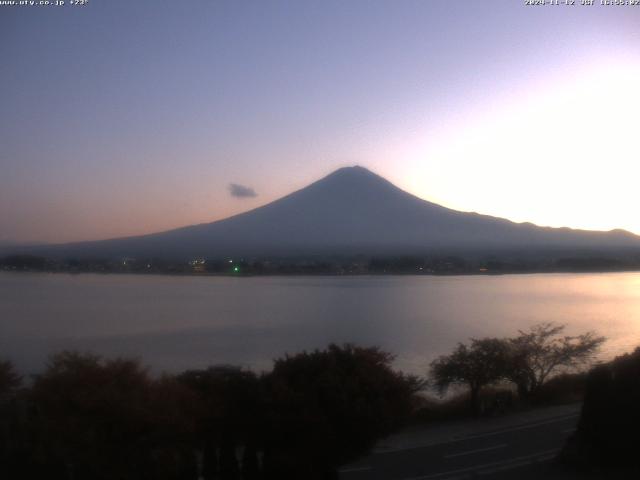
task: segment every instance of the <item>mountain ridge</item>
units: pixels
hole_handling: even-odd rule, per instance
[[[538,226],[528,222],[518,223],[502,218],[471,212],[461,212],[424,200],[401,189],[382,177],[361,166],[342,167],[307,186],[267,204],[224,219],[143,235],[85,242],[76,242],[56,245],[25,247],[20,250],[53,256],[100,257],[145,257],[178,258],[243,256],[294,255],[340,253],[385,254],[424,253],[436,251],[502,251],[507,250],[640,248],[640,237],[620,229],[607,232]]]

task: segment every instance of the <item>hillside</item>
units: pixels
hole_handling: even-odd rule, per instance
[[[577,250],[604,251],[615,249],[640,248],[640,237],[621,230],[602,232],[542,227],[474,213],[455,211],[421,199],[402,190],[365,168],[356,166],[343,168],[312,184],[264,206],[223,220],[142,236],[50,246],[41,246],[21,249],[26,252],[58,257],[66,256],[104,258],[135,257],[182,259],[197,257],[220,258],[233,255],[254,256],[269,255],[288,256],[334,254],[420,254],[434,252],[499,252],[509,250],[528,252],[551,250],[573,251]]]

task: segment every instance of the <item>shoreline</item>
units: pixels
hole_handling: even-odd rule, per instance
[[[18,269],[0,269],[0,273],[25,274],[57,274],[80,275],[84,274],[103,275],[161,276],[174,277],[194,277],[206,278],[210,277],[231,278],[287,277],[329,277],[333,278],[338,277],[441,277],[472,276],[484,276],[491,277],[511,275],[573,274],[597,274],[620,273],[640,273],[640,268],[587,270],[571,270],[559,269],[491,272],[470,271],[466,272],[427,272],[423,273],[407,272],[389,272],[385,273],[371,272],[349,272],[345,273],[333,272],[306,273],[302,272],[243,273],[191,272],[126,271],[74,270],[40,270]]]

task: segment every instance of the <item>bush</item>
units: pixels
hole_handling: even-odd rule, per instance
[[[409,417],[414,407],[414,394],[422,387],[419,379],[391,370],[393,356],[376,348],[361,348],[350,345],[330,345],[326,350],[289,356],[276,360],[273,372],[266,377],[268,405],[268,448],[265,453],[270,478],[333,478],[336,467],[366,453],[378,439],[391,433]]]
[[[478,416],[483,410],[480,399],[482,389],[508,380],[517,388],[519,399],[525,401],[543,402],[551,400],[554,395],[560,395],[559,389],[570,381],[569,373],[590,364],[605,338],[589,332],[576,336],[562,336],[565,326],[548,323],[543,323],[534,326],[527,331],[520,331],[517,337],[503,339],[495,338],[472,339],[468,345],[460,343],[451,354],[442,356],[431,363],[430,375],[434,385],[442,393],[451,385],[465,385],[470,393],[470,410]],[[576,389],[574,399],[579,399],[579,385],[575,384]],[[548,385],[554,377],[561,377],[553,383]]]
[[[581,402],[584,397],[587,375],[586,371],[581,373],[564,373],[550,379],[540,387],[532,399],[535,404],[540,405],[564,404]]]
[[[257,453],[261,445],[264,427],[264,396],[262,381],[252,372],[231,366],[216,366],[203,370],[190,370],[179,375],[178,380],[198,395],[200,402],[196,419],[197,427],[198,448],[203,454],[203,472],[206,477],[218,475],[222,478],[236,478],[242,469],[243,478],[249,480],[257,477],[258,463]],[[237,448],[243,448],[242,468],[236,457]]]
[[[64,352],[53,357],[44,373],[36,378],[30,396],[34,411],[31,422],[35,440],[31,462],[32,474],[36,478],[38,470],[47,472],[46,479],[67,478],[99,480],[122,479],[174,479],[189,478],[195,467],[192,445],[193,417],[191,413],[193,398],[190,391],[168,377],[153,380],[137,361],[119,359],[107,361],[93,355]]]
[[[443,399],[436,399],[432,397],[422,397],[417,409],[412,417],[412,422],[418,424],[425,424],[439,422],[457,421],[472,418],[475,414],[468,408],[471,401],[469,390],[449,396]],[[478,398],[479,412],[484,416],[494,416],[506,414],[517,407],[512,389],[496,387],[489,387],[481,390]]]
[[[592,466],[596,465],[604,467],[629,467],[640,468],[640,458],[637,454],[637,433],[640,427],[640,347],[632,353],[621,356],[609,363],[598,366],[591,370],[587,378],[584,402],[577,430],[564,449],[563,458],[570,463]]]
[[[3,475],[9,478],[63,480],[176,480],[202,478],[207,480],[312,479],[334,478],[339,465],[365,453],[380,438],[398,428],[414,409],[414,394],[421,386],[419,379],[391,370],[392,355],[375,348],[330,345],[327,349],[285,357],[276,361],[272,372],[261,376],[236,367],[223,366],[188,371],[178,376],[153,377],[138,361],[126,359],[109,360],[89,354],[65,352],[53,356],[43,373],[35,378],[32,386],[18,391],[19,379],[9,363],[0,363],[0,461]]]

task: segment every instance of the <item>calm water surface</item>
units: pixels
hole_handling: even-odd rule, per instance
[[[607,358],[640,345],[640,273],[506,275],[502,276],[292,277],[258,277],[254,278],[0,273],[0,356],[12,359],[24,373],[41,369],[49,353],[67,348],[85,350],[107,355],[137,356],[156,370],[176,370],[222,363],[240,364],[258,370],[269,368],[273,359],[285,353],[326,346],[330,342],[353,342],[363,345],[378,345],[397,355],[397,367],[417,373],[424,373],[430,360],[470,337],[511,335],[540,321],[566,322],[570,334],[592,329],[608,337],[601,357]]]

